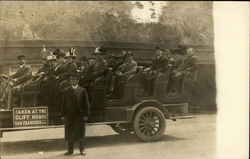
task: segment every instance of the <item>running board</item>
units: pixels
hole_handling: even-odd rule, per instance
[[[175,121],[178,119],[191,119],[196,117],[193,116],[178,116],[174,117],[170,117],[169,119]]]

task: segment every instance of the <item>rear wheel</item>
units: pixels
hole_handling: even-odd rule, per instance
[[[133,130],[131,123],[114,123],[116,124],[112,124],[110,125],[112,129],[116,132],[120,134],[128,134],[134,131]]]
[[[145,141],[153,141],[158,140],[164,135],[166,127],[166,122],[165,117],[161,110],[159,108],[150,106],[149,107],[145,107],[141,109],[135,114],[133,122],[133,128],[135,133],[140,140]]]

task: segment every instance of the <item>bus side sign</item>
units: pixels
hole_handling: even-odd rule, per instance
[[[13,127],[24,127],[37,126],[48,125],[48,107],[22,107],[20,108],[13,108]]]

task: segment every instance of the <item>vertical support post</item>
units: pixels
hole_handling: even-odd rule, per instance
[[[7,85],[7,110],[10,110],[11,104],[11,89],[10,82],[8,82]]]
[[[183,115],[189,114],[188,113],[188,103],[183,103],[183,106],[181,107],[181,111]]]
[[[1,144],[1,139],[3,136],[3,132],[4,131],[0,130],[0,159],[3,157],[1,157],[2,155],[2,144],[1,146],[2,142]]]

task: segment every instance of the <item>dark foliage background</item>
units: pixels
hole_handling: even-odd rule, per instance
[[[179,2],[169,1],[163,6],[158,22],[153,22],[141,23],[131,17],[131,13],[133,9],[143,9],[145,6],[140,2],[120,1],[98,2],[91,1],[83,2],[73,2],[67,1],[61,2],[57,1],[33,2],[6,2],[0,2],[0,40],[39,40],[71,39],[76,40],[134,42],[144,42],[165,43],[174,44],[183,42],[190,44],[213,44],[213,27],[212,2]],[[154,9],[149,9],[152,13],[151,18],[155,17]],[[151,2],[153,7],[155,2]]]

